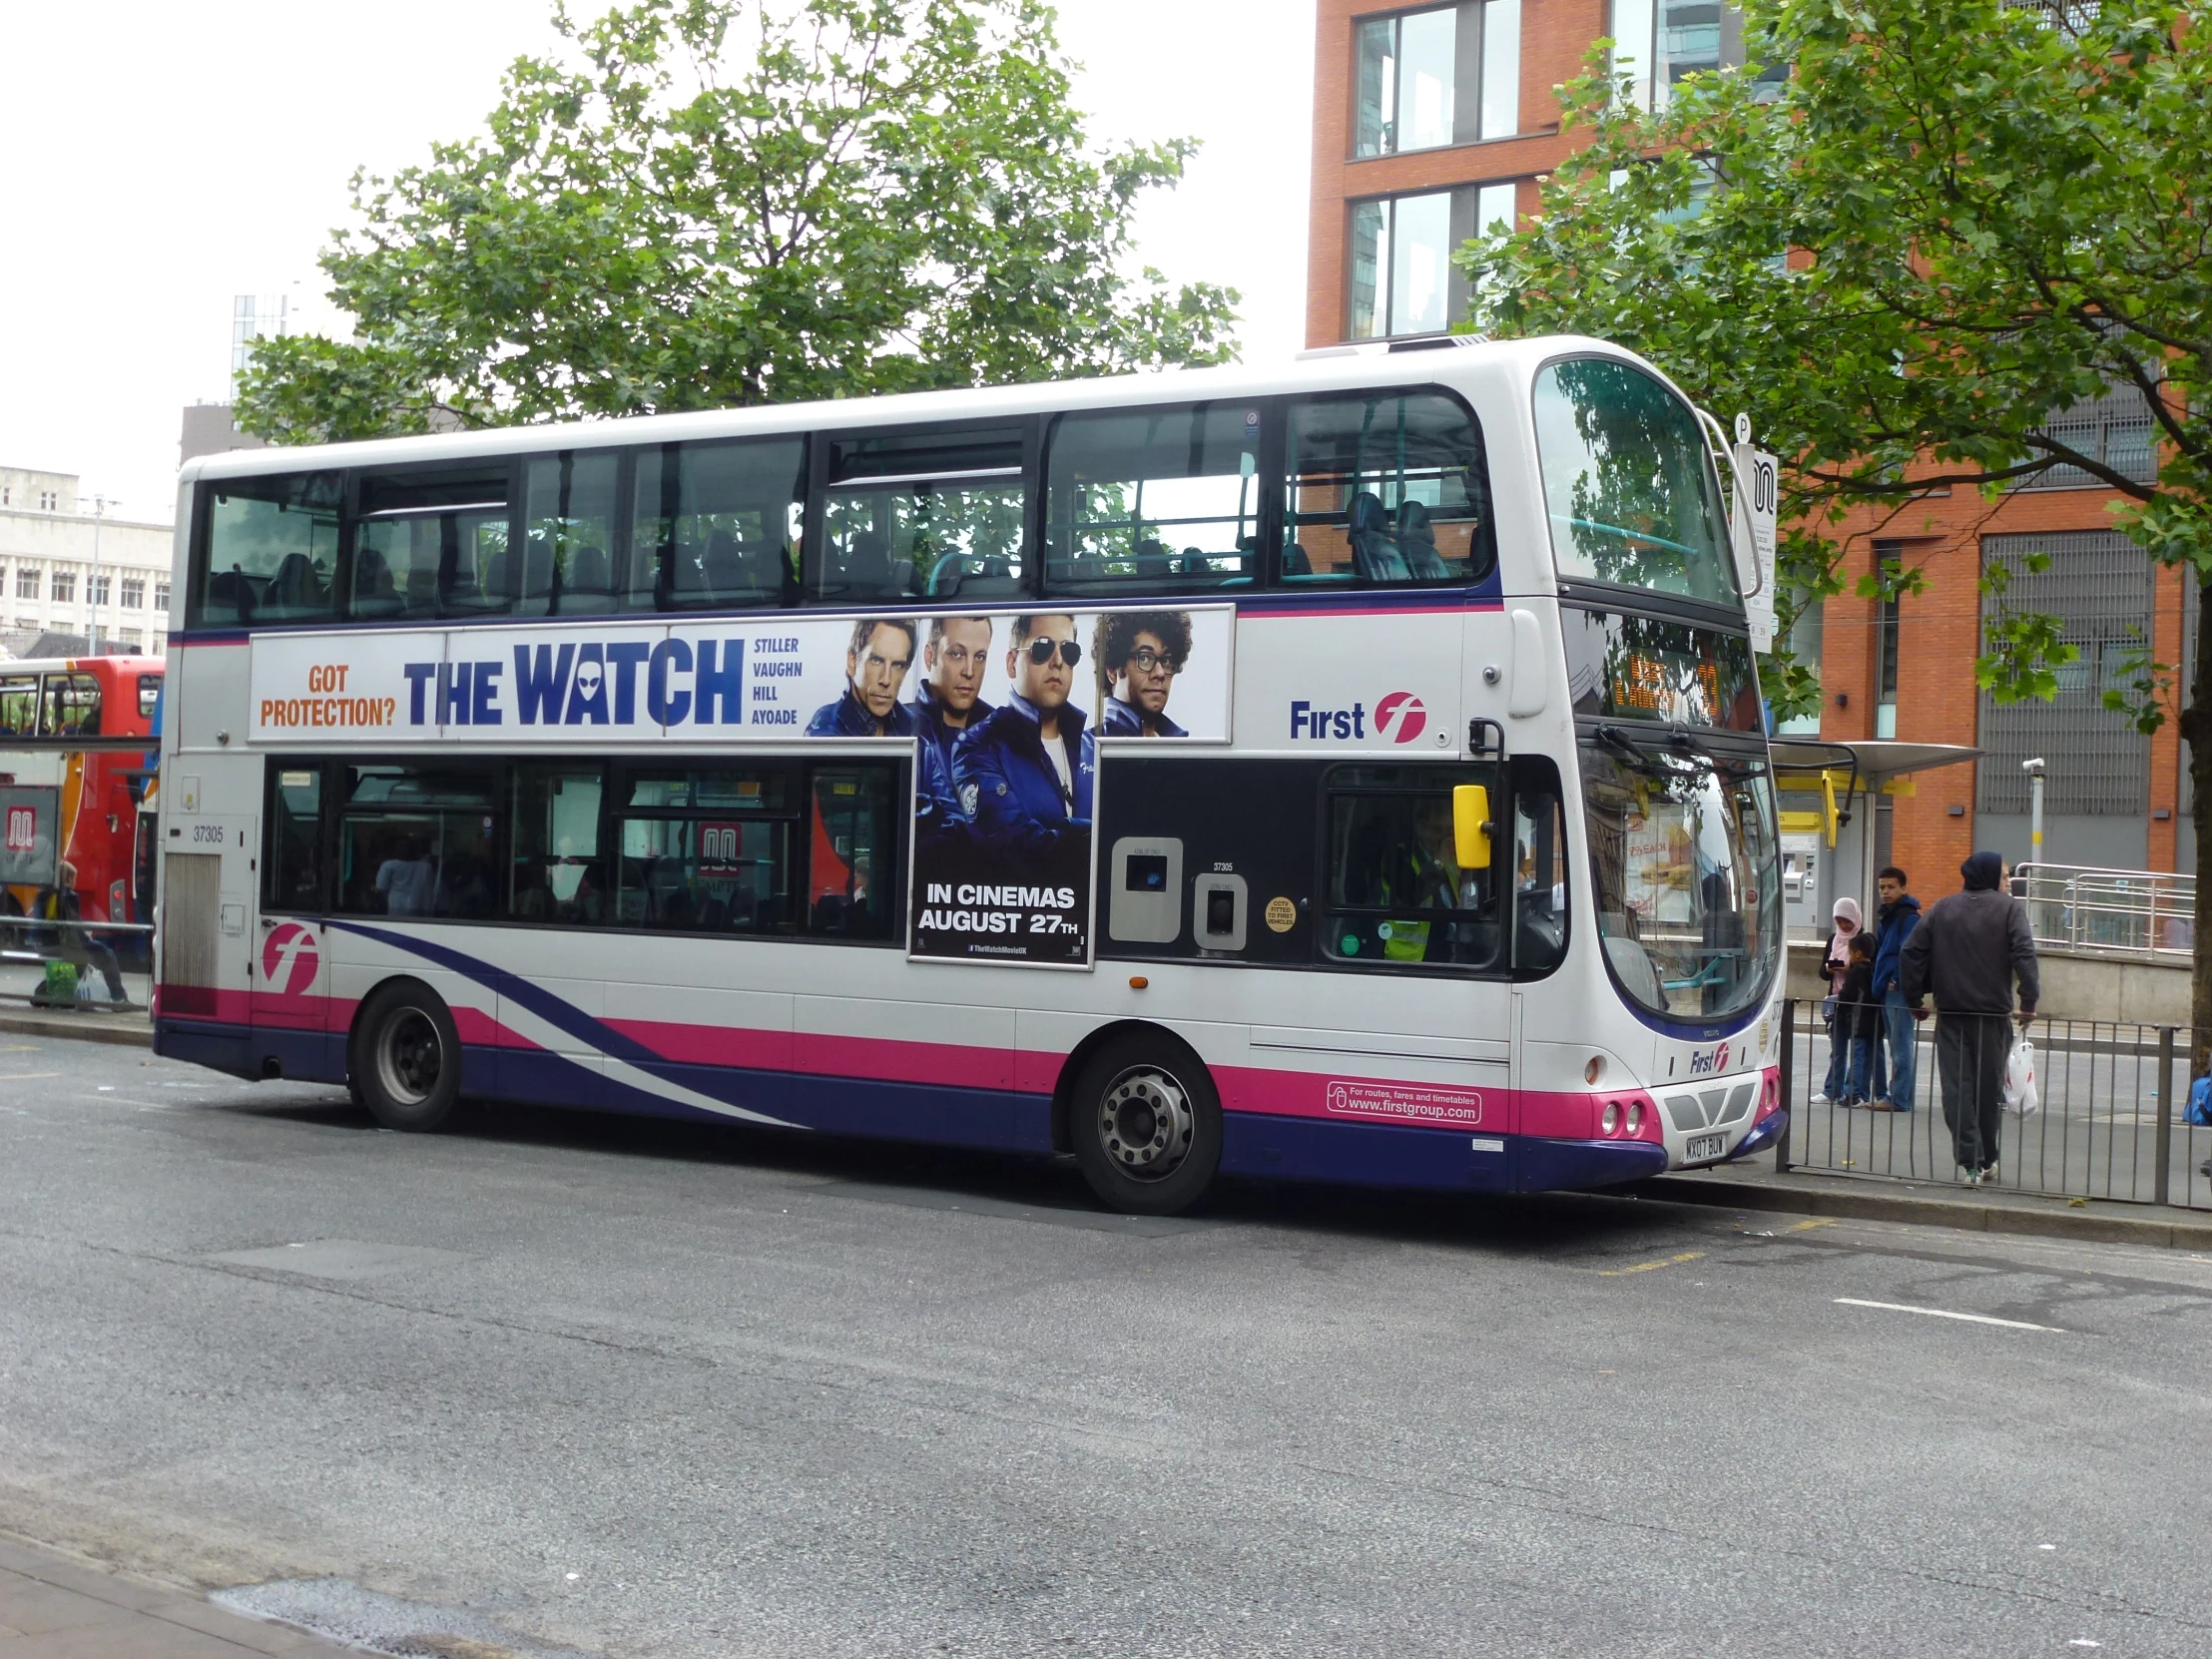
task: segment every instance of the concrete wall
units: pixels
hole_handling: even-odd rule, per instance
[[[2191,971],[2188,961],[2149,961],[2046,949],[2038,954],[2043,989],[2038,1011],[2052,1018],[2184,1026],[2189,1022]],[[1818,970],[1825,953],[1825,943],[1790,944],[1787,995],[1816,1003],[1827,991]]]

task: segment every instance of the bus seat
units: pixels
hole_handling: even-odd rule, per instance
[[[881,531],[863,530],[853,534],[847,544],[843,566],[843,591],[848,598],[861,599],[890,596],[893,590],[889,540]]]
[[[1156,539],[1148,538],[1139,542],[1135,561],[1138,578],[1159,578],[1171,574],[1172,561],[1165,546]]]
[[[357,552],[354,563],[354,592],[353,613],[363,615],[390,615],[402,608],[390,569],[381,551],[373,547],[364,547]]]
[[[1397,543],[1411,577],[1420,580],[1448,580],[1452,573],[1437,550],[1432,522],[1426,505],[1408,499],[1400,504],[1397,515]]]
[[[600,608],[612,592],[608,557],[604,550],[596,546],[585,546],[576,550],[571,561],[569,576],[564,585],[563,599],[573,596],[584,602],[575,608]]]
[[[1302,544],[1292,541],[1285,551],[1283,574],[1287,577],[1312,577],[1313,571],[1310,556]]]
[[[716,530],[709,535],[702,561],[702,574],[706,591],[719,599],[731,599],[747,586],[737,541],[727,530]]]
[[[287,612],[311,611],[321,608],[323,598],[307,555],[296,552],[283,556],[267,593],[267,604]]]
[[[1387,529],[1387,515],[1380,498],[1372,492],[1362,491],[1353,496],[1348,515],[1347,531],[1357,574],[1366,581],[1403,581],[1409,579],[1409,572],[1394,540]]]
[[[1024,588],[1008,560],[1002,556],[992,555],[968,562],[974,567],[961,582],[959,591],[967,595],[984,597],[1021,594]]]

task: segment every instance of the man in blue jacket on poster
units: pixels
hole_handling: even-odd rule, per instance
[[[971,827],[970,841],[979,854],[1011,875],[1033,874],[1059,880],[1081,875],[1054,863],[1060,849],[1081,844],[1090,831],[1096,751],[1083,711],[1067,702],[1082,655],[1072,615],[1050,614],[1014,618],[1007,667],[1014,689],[1008,703],[962,735],[953,748],[953,779],[959,806]]]
[[[1879,899],[1877,949],[1871,990],[1881,1003],[1880,1041],[1889,1048],[1887,1096],[1870,1103],[1874,1110],[1913,1111],[1916,1088],[1916,1022],[1901,986],[1902,953],[1921,916],[1921,902],[1907,890],[1909,878],[1903,869],[1893,864],[1882,869],[1878,876]]]
[[[914,654],[915,626],[909,619],[871,618],[857,622],[846,655],[846,690],[838,700],[818,709],[806,728],[807,736],[909,737],[914,729],[912,712],[899,701],[899,693]]]
[[[947,844],[964,832],[965,819],[959,808],[952,781],[952,751],[957,741],[996,711],[979,696],[993,632],[992,620],[986,616],[933,618],[923,652],[923,674],[909,708],[919,743],[917,747],[916,839],[925,851]]]

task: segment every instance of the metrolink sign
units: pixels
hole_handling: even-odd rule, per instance
[[[862,618],[783,615],[755,620],[722,618],[690,623],[587,623],[256,635],[251,642],[251,740],[260,743],[382,744],[427,740],[506,747],[612,739],[684,742],[911,734],[906,704],[925,675],[931,616],[908,613]],[[1226,740],[1233,607],[1220,606],[1175,613],[1194,636],[1193,671],[1175,683],[1176,714],[1190,738]],[[1012,616],[992,616],[981,688],[985,703],[996,704],[1010,688]],[[1074,619],[1088,652],[1099,614],[1087,612]],[[1093,657],[1078,682],[1077,706],[1091,705]]]

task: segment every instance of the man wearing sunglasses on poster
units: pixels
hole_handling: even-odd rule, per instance
[[[1003,863],[1009,874],[1029,873],[1061,880],[1072,873],[1053,866],[1061,849],[1080,853],[1087,867],[1096,752],[1084,712],[1067,701],[1083,654],[1072,615],[1048,614],[1014,618],[1007,667],[1014,689],[1007,703],[959,738],[953,749],[953,776],[960,806],[971,827],[974,848]]]

